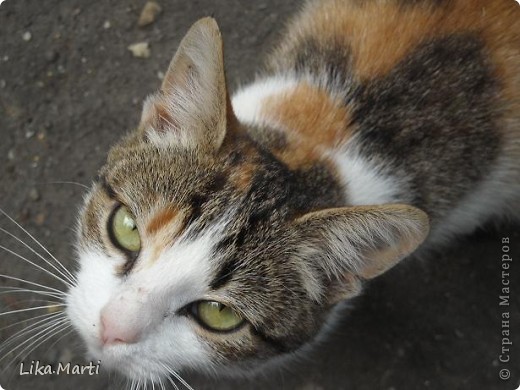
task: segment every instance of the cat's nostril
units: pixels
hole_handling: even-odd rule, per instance
[[[128,324],[124,324],[116,319],[115,320],[111,319],[103,313],[101,316],[101,323],[100,336],[103,346],[113,345],[119,343],[125,344],[129,344],[136,343],[139,337],[139,330],[135,327],[129,326]]]

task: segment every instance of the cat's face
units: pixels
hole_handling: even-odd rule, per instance
[[[294,200],[285,194],[289,172],[271,158],[251,148],[247,153],[238,150],[206,156],[175,149],[161,149],[137,136],[114,148],[87,200],[81,217],[78,248],[81,269],[78,275],[78,287],[72,290],[69,299],[69,314],[95,358],[128,373],[162,372],[161,363],[177,369],[184,367],[211,369],[223,364],[247,363],[249,359],[262,359],[295,349],[312,336],[325,310],[318,305],[322,282],[312,280],[314,272],[294,256],[299,247],[290,219]],[[207,313],[214,305],[200,302],[219,302],[231,309]],[[247,140],[234,145],[245,148]],[[109,336],[124,341],[108,340]]]
[[[238,368],[248,368],[298,349],[317,334],[334,304],[359,292],[361,282],[383,272],[416,247],[427,234],[427,217],[412,207],[394,206],[339,208],[345,203],[340,186],[327,167],[316,163],[308,171],[290,169],[249,137],[233,116],[227,95],[223,69],[221,40],[215,22],[205,18],[194,26],[183,41],[168,71],[161,91],[147,101],[139,128],[111,150],[106,163],[85,202],[80,218],[77,250],[79,258],[78,284],[68,293],[67,312],[93,357],[131,377],[149,379],[164,377],[171,370],[194,369],[217,373]],[[320,196],[313,196],[313,187]]]
[[[82,215],[78,248],[81,269],[78,275],[78,287],[71,291],[69,302],[69,315],[86,341],[90,352],[104,363],[129,373],[145,374],[164,371],[160,364],[166,364],[175,369],[186,367],[209,369],[223,363],[238,362],[254,357],[265,357],[278,353],[280,349],[291,349],[313,330],[313,318],[317,307],[307,295],[305,273],[291,257],[291,236],[283,227],[285,205],[278,205],[278,214],[271,215],[270,194],[260,188],[256,192],[242,177],[245,162],[240,155],[199,157],[182,151],[157,149],[153,144],[141,142],[132,147],[120,146],[104,168],[87,201]],[[230,308],[213,312],[216,304],[200,302],[217,302]],[[291,340],[288,335],[293,333],[295,340]]]

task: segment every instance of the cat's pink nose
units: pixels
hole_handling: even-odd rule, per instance
[[[101,339],[104,346],[119,343],[130,344],[138,342],[140,331],[138,327],[123,323],[120,318],[112,318],[105,313],[101,313]]]

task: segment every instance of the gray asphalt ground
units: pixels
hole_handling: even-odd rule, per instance
[[[135,25],[145,0],[66,1],[8,0],[0,6],[0,207],[14,217],[70,268],[74,268],[73,233],[76,212],[84,191],[81,186],[59,182],[75,182],[88,185],[103,162],[108,148],[137,123],[143,98],[160,86],[159,73],[165,70],[178,43],[193,21],[210,14],[218,19],[225,41],[228,78],[234,87],[251,79],[285,20],[299,5],[299,1],[247,0],[159,1],[164,10],[154,23],[144,28]],[[356,300],[329,336],[306,357],[286,367],[244,380],[206,378],[195,373],[184,373],[194,389],[293,389],[408,390],[431,389],[514,390],[520,382],[520,235],[518,225],[485,228],[424,259],[411,259],[370,284],[362,297]],[[125,384],[115,375],[19,376],[20,358],[4,349],[0,351],[0,386],[8,390],[77,389],[112,389]],[[33,359],[46,363],[65,362],[82,363],[83,348],[77,335],[72,333],[59,341],[45,344],[23,360],[28,367]],[[0,254],[0,273],[26,279],[61,288],[51,277],[5,252]],[[509,306],[500,306],[502,239],[509,237],[512,262],[509,278],[511,293]],[[0,294],[0,312],[41,304],[22,294]],[[509,332],[512,343],[508,363],[500,362],[503,312],[510,312]],[[136,58],[126,49],[131,43],[149,41],[151,50],[150,58]],[[30,311],[23,316],[0,316],[0,329],[32,315]],[[0,244],[27,253],[5,234],[0,233]],[[0,342],[23,327],[23,323],[0,331]],[[4,217],[0,217],[0,227],[22,234]],[[23,286],[20,282],[0,278],[0,286]],[[507,369],[512,374],[509,380],[500,380],[499,373]]]

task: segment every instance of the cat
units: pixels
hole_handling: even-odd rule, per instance
[[[432,249],[489,221],[520,217],[520,10],[513,1],[453,0],[323,0],[308,2],[287,27],[260,77],[230,96],[225,77],[222,39],[214,18],[203,18],[194,24],[183,39],[167,71],[160,90],[145,101],[139,126],[112,148],[85,201],[79,217],[77,247],[79,268],[66,298],[66,314],[85,343],[92,358],[136,381],[159,381],[186,369],[215,373],[246,373],[297,353],[318,337],[331,319],[334,308],[360,294],[364,283],[384,273],[410,254]]]

